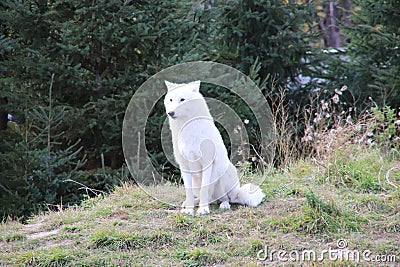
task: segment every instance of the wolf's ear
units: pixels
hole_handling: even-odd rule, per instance
[[[194,81],[189,83],[188,82],[188,86],[190,86],[190,89],[194,92],[199,92],[200,86],[201,81]]]
[[[177,84],[173,83],[170,82],[165,80],[166,81],[164,81],[168,91],[172,90],[173,89],[178,86]]]

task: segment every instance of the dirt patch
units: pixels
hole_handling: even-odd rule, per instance
[[[30,239],[40,239],[55,235],[59,233],[61,229],[45,230],[44,229],[46,226],[47,225],[43,222],[36,222],[38,223],[29,224],[24,226],[24,229],[23,229],[26,234],[26,238],[29,240]]]
[[[47,237],[58,234],[60,230],[61,229],[55,229],[55,230],[39,232],[27,235],[27,239],[38,239]]]

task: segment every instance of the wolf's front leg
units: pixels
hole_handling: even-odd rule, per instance
[[[211,178],[212,170],[211,166],[210,166],[203,170],[202,171],[202,178],[200,192],[200,199],[199,208],[197,211],[197,215],[202,215],[210,213],[209,207],[210,199],[210,198],[213,194],[214,190],[213,185],[211,185]]]
[[[182,178],[184,182],[185,189],[186,195],[186,199],[182,204],[182,208],[180,212],[183,213],[187,214],[194,215],[194,197],[193,192],[192,177],[190,173],[182,171]]]

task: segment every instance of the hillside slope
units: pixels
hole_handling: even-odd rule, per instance
[[[399,173],[392,170],[391,184],[385,183],[384,179],[378,181],[378,174],[396,165],[396,160],[383,165],[371,174],[380,188],[365,189],[356,182],[371,176],[359,175],[357,167],[362,168],[365,173],[372,173],[357,159],[352,158],[356,163],[346,179],[341,176],[341,181],[334,180],[339,169],[331,173],[310,161],[298,162],[292,166],[289,173],[266,172],[263,188],[267,195],[266,200],[257,208],[235,206],[229,211],[220,211],[213,205],[211,215],[199,217],[182,215],[176,209],[151,198],[138,187],[128,185],[116,188],[112,194],[87,200],[79,206],[34,217],[25,225],[15,222],[8,222],[0,225],[0,266],[284,266],[375,266],[378,260],[386,266],[395,266],[400,263],[400,190],[395,186],[400,184]],[[167,189],[172,199],[175,195],[172,187]],[[347,178],[355,179],[350,184]]]

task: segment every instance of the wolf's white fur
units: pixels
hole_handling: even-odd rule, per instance
[[[165,108],[168,115],[170,128],[172,133],[173,149],[175,158],[179,165],[186,192],[186,200],[183,202],[181,212],[194,215],[194,206],[199,204],[199,208],[196,213],[200,215],[209,213],[209,204],[213,202],[220,202],[220,209],[230,209],[229,203],[237,203],[252,206],[256,206],[260,204],[265,196],[259,187],[252,184],[247,184],[240,187],[237,171],[235,167],[230,161],[222,138],[218,130],[215,125],[205,100],[199,91],[201,81],[197,81],[185,84],[177,84],[165,81],[168,91],[165,97],[164,102]]]

